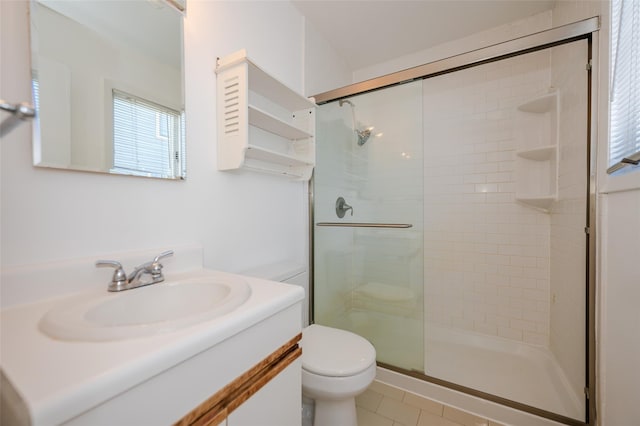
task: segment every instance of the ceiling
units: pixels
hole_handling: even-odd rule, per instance
[[[346,0],[292,0],[298,9],[328,41],[354,71],[359,69],[429,48],[447,41],[458,39],[498,25],[504,24],[551,9],[555,1],[551,0]]]

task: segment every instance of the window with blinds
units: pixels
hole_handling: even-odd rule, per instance
[[[611,174],[628,166],[629,170],[640,171],[640,167],[636,167],[640,162],[640,0],[611,0],[611,56],[612,60],[611,69],[610,139],[609,152],[609,167],[607,173]]]
[[[185,168],[184,161],[184,113],[166,107],[127,93],[113,89],[113,165],[112,172],[130,174],[142,176],[168,178],[177,178],[184,177]]]
[[[39,97],[40,99],[39,90],[39,81],[37,77],[34,72],[31,73],[34,74],[34,75],[31,82],[32,82],[32,91],[33,103],[36,110],[36,111],[40,111],[40,102]]]

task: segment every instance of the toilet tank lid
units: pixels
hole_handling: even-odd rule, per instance
[[[242,272],[243,275],[275,281],[282,282],[287,280],[306,271],[306,267],[302,264],[291,261],[283,261],[275,263],[258,266]]]
[[[375,363],[376,352],[371,343],[359,335],[343,330],[313,324],[303,330],[303,336],[300,344],[302,348],[302,367],[309,372],[330,377],[341,377],[355,375],[365,370]]]

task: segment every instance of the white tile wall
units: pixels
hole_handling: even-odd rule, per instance
[[[515,149],[521,149],[514,118],[517,105],[549,90],[549,52],[539,52],[431,79],[424,80],[425,188],[424,213],[425,219],[425,313],[427,320],[443,325],[540,345],[547,345],[549,337],[549,215],[519,204],[515,201],[516,175]]]

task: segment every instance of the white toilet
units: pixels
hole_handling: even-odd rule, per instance
[[[314,400],[315,404],[314,426],[357,426],[355,397],[364,391],[371,384],[375,377],[376,369],[375,359],[376,355],[374,347],[365,339],[351,332],[314,324],[304,328],[301,344],[302,350],[302,389],[303,395]]]
[[[301,345],[302,349],[302,392],[304,397],[312,399],[315,403],[314,426],[357,426],[355,397],[367,389],[374,379],[376,372],[376,352],[372,344],[359,335],[346,331],[315,324],[303,329]],[[247,275],[304,286],[306,292],[307,274],[305,268],[290,263],[261,266],[246,273]],[[305,311],[302,320],[303,324],[308,324]]]

